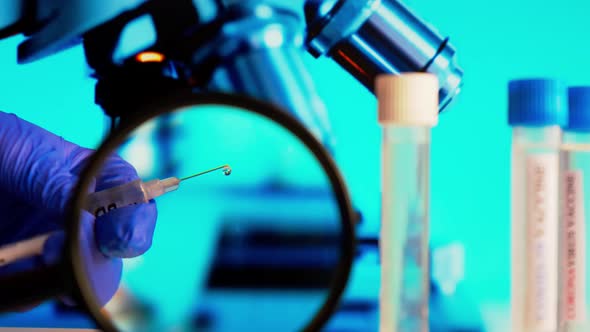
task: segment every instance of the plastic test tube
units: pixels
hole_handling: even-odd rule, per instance
[[[429,185],[430,135],[431,127],[436,125],[438,118],[438,94],[439,86],[437,77],[431,74],[421,73],[410,73],[398,76],[388,75],[378,76],[376,80],[376,90],[379,106],[379,121],[383,129],[382,152],[382,202],[380,240],[381,277],[380,298],[380,332],[428,332],[429,280]]]
[[[517,80],[509,82],[509,124],[513,128],[512,141],[511,182],[511,292],[512,332],[553,332],[557,330],[557,296],[558,210],[559,146],[561,139],[561,125],[565,123],[567,112],[567,98],[565,86],[557,81],[546,79],[534,79],[530,80]]]
[[[587,230],[588,213],[590,209],[590,185],[590,87],[575,87],[569,89],[569,111],[568,122],[564,129],[563,143],[561,147],[561,187],[559,237],[559,332],[585,332],[590,331],[590,324],[588,324],[588,306],[590,302],[588,264],[589,242]]]

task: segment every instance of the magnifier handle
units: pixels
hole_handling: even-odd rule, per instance
[[[45,242],[49,237],[52,233],[46,233],[48,234],[39,235],[29,239],[10,244],[0,247],[0,267],[6,265],[10,264],[19,260],[24,259],[42,254]]]
[[[17,273],[4,277],[0,277],[0,312],[21,310],[53,297],[60,295],[63,283],[63,279],[59,276],[59,269],[55,266],[49,266],[30,271]],[[48,233],[15,243],[6,245],[0,248],[0,266],[11,264],[17,261],[42,254],[45,242],[52,233]]]
[[[64,275],[63,276],[64,267],[60,265],[50,266],[14,274],[4,277],[0,277],[0,313],[22,311],[35,306],[42,302],[65,294],[66,286]]]

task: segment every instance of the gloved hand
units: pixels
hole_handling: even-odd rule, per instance
[[[45,243],[43,254],[38,257],[17,262],[0,268],[0,275],[28,269],[57,262],[61,256],[65,237],[63,231],[67,204],[74,192],[80,174],[93,151],[76,145],[13,115],[0,112],[0,211],[4,211],[0,220],[0,246],[30,238],[37,235],[54,232]],[[150,248],[157,215],[155,202],[120,208],[95,219],[90,213],[82,213],[82,249],[92,284],[98,292],[97,296],[103,304],[109,300],[117,289],[120,281],[122,266],[121,257],[136,257]],[[138,175],[132,166],[117,156],[111,156],[95,179],[95,184],[88,192],[98,191],[116,186],[137,179]]]

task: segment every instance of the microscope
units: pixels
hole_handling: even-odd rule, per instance
[[[439,78],[440,111],[446,109],[461,89],[463,72],[456,62],[455,51],[448,38],[440,35],[397,0],[305,0],[297,11],[288,1],[265,0],[6,0],[0,3],[0,39],[20,34],[26,37],[18,47],[18,63],[25,64],[52,55],[70,47],[81,44],[95,80],[95,101],[112,120],[113,127],[132,116],[136,105],[148,96],[156,96],[180,89],[202,92],[220,92],[245,95],[277,105],[297,118],[330,151],[334,151],[335,140],[327,116],[327,110],[303,61],[305,50],[315,58],[328,56],[372,93],[375,77],[382,73],[430,72]],[[376,310],[372,305],[346,304],[346,298],[341,311]]]
[[[96,78],[96,101],[110,117],[125,117],[126,103],[132,104],[143,95],[185,87],[197,90],[218,91],[250,95],[279,105],[295,115],[323,142],[329,146],[332,140],[325,107],[302,60],[304,47],[314,57],[329,56],[372,92],[375,76],[379,74],[422,71],[436,74],[440,82],[440,110],[444,109],[460,90],[462,73],[455,60],[455,52],[448,39],[440,36],[398,1],[353,0],[306,0],[304,6],[305,25],[298,14],[276,1],[180,0],[114,0],[98,1],[64,0],[57,1],[41,0],[20,1],[12,0],[2,2],[0,21],[0,38],[23,33],[27,39],[18,46],[18,62],[28,63],[81,43],[85,51],[86,59]]]

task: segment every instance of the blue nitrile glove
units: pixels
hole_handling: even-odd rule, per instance
[[[67,204],[74,192],[80,174],[93,151],[80,147],[11,114],[0,112],[0,212],[0,246],[30,238],[37,235],[54,232],[46,242],[42,256],[17,262],[0,268],[0,275],[55,263],[61,256],[65,237],[63,231]],[[155,201],[150,203],[120,208],[95,219],[90,213],[82,213],[82,247],[91,281],[102,303],[106,303],[118,288],[122,267],[121,257],[136,257],[150,248],[157,215]],[[132,166],[117,156],[112,156],[106,162],[89,192],[99,191],[137,179],[138,175]]]

